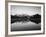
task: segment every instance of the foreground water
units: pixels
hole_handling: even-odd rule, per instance
[[[29,22],[31,21],[27,22],[16,22],[12,24],[11,25],[11,31],[22,31],[33,30],[40,30],[41,28],[41,23],[37,24],[33,22]]]

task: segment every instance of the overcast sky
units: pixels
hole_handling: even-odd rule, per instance
[[[37,7],[27,6],[18,6],[12,5],[11,8],[11,14],[14,15],[19,15],[26,14],[32,16],[30,15],[41,14],[41,7]]]

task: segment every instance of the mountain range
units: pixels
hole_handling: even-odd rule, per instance
[[[32,16],[23,14],[24,15],[13,15],[15,16],[11,15],[11,23],[18,22],[29,22],[29,21],[33,22],[37,24],[41,22],[41,15],[37,14],[33,15]]]

